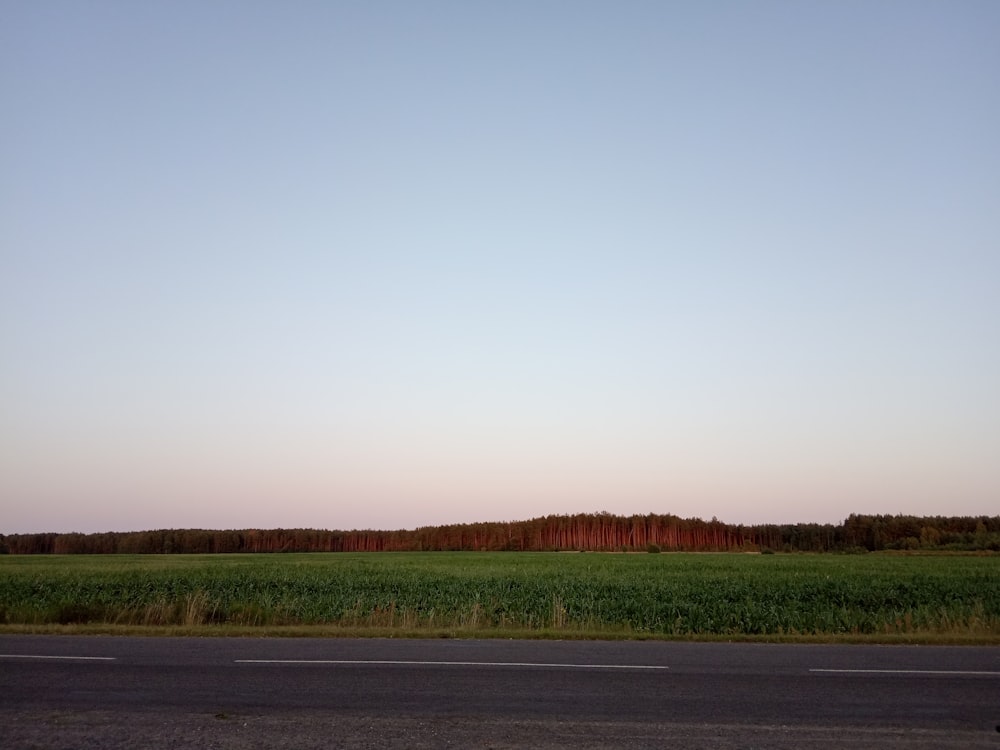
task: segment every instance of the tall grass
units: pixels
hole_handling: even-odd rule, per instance
[[[242,626],[323,625],[334,628],[383,628],[405,630],[605,631],[638,635],[698,636],[826,634],[894,635],[938,633],[1000,637],[1000,556],[976,557],[913,556],[655,555],[510,553],[310,554],[288,555],[0,557],[0,623],[28,625],[98,623],[138,626]]]

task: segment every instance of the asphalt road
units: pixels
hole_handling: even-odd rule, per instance
[[[197,747],[201,748],[560,747],[808,748],[813,747],[1000,748],[1000,652],[999,648],[711,644],[655,642],[130,638],[118,637],[0,636],[0,748]]]

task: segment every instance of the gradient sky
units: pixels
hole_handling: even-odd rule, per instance
[[[671,513],[743,523],[841,520],[852,512],[995,516],[1000,506],[1000,3],[951,1],[531,2],[125,2],[2,0],[0,21],[0,532],[272,527],[395,528],[579,512]]]

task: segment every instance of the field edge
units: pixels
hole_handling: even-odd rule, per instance
[[[180,626],[143,626],[92,623],[67,625],[47,624],[0,624],[0,635],[54,635],[77,636],[239,638],[307,638],[430,639],[581,640],[606,641],[721,642],[743,643],[828,644],[1000,646],[1000,634],[957,634],[930,632],[851,634],[704,634],[685,635],[621,631],[576,629],[442,628],[345,627],[324,625],[262,626],[202,625]]]

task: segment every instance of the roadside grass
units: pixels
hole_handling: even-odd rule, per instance
[[[651,633],[637,633],[623,629],[539,629],[535,630],[484,628],[479,629],[352,627],[321,625],[257,626],[214,625],[204,626],[132,626],[101,623],[70,625],[43,624],[37,625],[0,625],[0,634],[34,635],[231,638],[310,638],[443,639],[566,640],[647,641],[813,644],[949,645],[986,646],[1000,645],[1000,635],[993,633],[936,633],[932,632],[852,634],[702,634],[674,635]]]
[[[435,553],[333,554],[314,553],[281,555],[71,556],[0,556],[0,632],[207,636],[630,639],[791,642],[1000,644],[1000,556],[785,555],[667,554],[658,555],[509,553]]]

